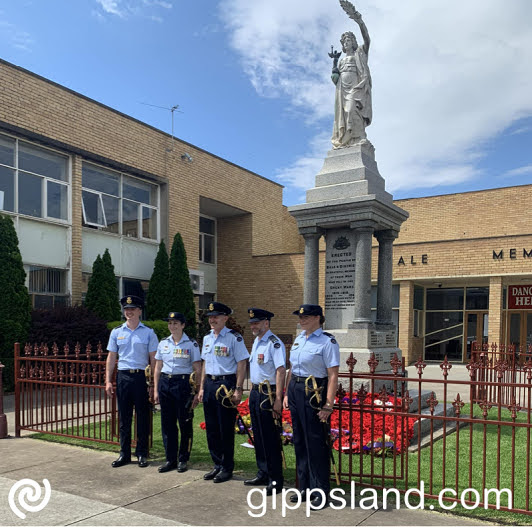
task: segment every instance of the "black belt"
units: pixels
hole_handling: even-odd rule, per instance
[[[143,369],[125,369],[121,370],[118,370],[119,373],[127,373],[132,374],[145,373],[145,370]]]
[[[236,372],[235,374],[223,375],[216,376],[214,375],[207,374],[207,378],[208,378],[214,381],[225,380],[234,380],[232,379],[236,378]]]
[[[180,379],[184,380],[187,379],[187,381],[190,377],[190,374],[170,374],[162,372],[161,374],[162,376],[167,378],[170,379],[174,378],[175,379]]]
[[[297,383],[306,382],[309,377],[305,377],[295,376],[293,375],[290,379]],[[318,383],[326,381],[328,378],[329,377],[325,377],[323,378],[315,378],[316,382]]]
[[[260,392],[260,384],[252,384],[252,389],[255,390],[259,390]],[[273,389],[271,390],[275,390],[276,386],[275,384],[270,384],[270,387]]]

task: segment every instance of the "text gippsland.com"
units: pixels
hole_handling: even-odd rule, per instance
[[[351,481],[349,490],[338,488],[332,489],[329,494],[329,506],[334,510],[353,509],[372,510],[392,508],[399,509],[403,506],[409,510],[425,509],[425,486],[422,480],[419,488],[412,488],[402,494],[399,490],[394,488],[377,490],[372,488],[363,488],[359,490],[359,495],[355,501],[356,483]],[[495,498],[493,504],[497,510],[501,508],[501,498],[503,494],[507,499],[504,507],[512,508],[512,492],[508,489],[484,489],[483,495],[477,490],[473,488],[466,488],[459,495],[454,489],[444,488],[439,493],[437,499],[439,507],[443,510],[453,510],[459,503],[464,509],[471,510],[481,507],[487,509],[490,498]],[[273,492],[270,507],[273,510],[281,509],[282,517],[286,517],[287,511],[296,510],[304,505],[306,516],[310,516],[311,511],[322,508],[327,498],[325,492],[321,489],[311,489],[309,495],[321,497],[321,502],[313,507],[311,499],[304,501],[301,491],[293,488],[283,489],[279,492]],[[266,489],[253,488],[247,493],[248,514],[253,517],[261,517],[265,515],[268,509],[268,499]],[[291,502],[289,497],[295,493],[297,501]],[[427,509],[434,510],[435,506],[430,504]],[[409,500],[415,497],[412,504]]]

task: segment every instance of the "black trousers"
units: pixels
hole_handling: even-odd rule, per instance
[[[267,395],[261,393],[256,389],[252,389],[250,393],[249,402],[250,415],[252,424],[255,453],[258,470],[257,476],[261,478],[268,478],[269,483],[276,482],[276,487],[280,489],[283,485],[282,458],[280,437],[281,429],[274,423],[273,412],[269,411],[271,405]]]
[[[190,397],[191,389],[189,382],[189,375],[184,378],[180,377],[168,377],[161,375],[159,381],[159,400],[161,408],[161,421],[162,437],[168,463],[178,461],[178,449],[179,431],[181,432],[181,439],[179,443],[179,462],[186,462],[189,460],[193,437],[193,412],[190,412],[186,405]],[[179,430],[177,424],[179,421]]]
[[[310,406],[309,400],[313,394],[305,395],[305,382],[296,382],[293,378],[288,386],[288,401],[292,419],[294,448],[296,457],[296,467],[299,490],[318,488],[328,493],[330,489],[330,449],[328,443],[328,435],[330,431],[330,422],[322,423],[318,417],[318,411]],[[321,393],[324,398],[327,391],[327,378],[317,379],[318,385],[323,387]],[[312,405],[316,406],[315,398]]]
[[[236,385],[236,375],[229,375],[222,379],[212,380],[209,376],[205,379],[204,386],[204,390],[203,405],[206,425],[207,441],[210,454],[216,468],[232,473],[234,468],[234,441],[235,433],[236,409],[228,408],[222,406],[221,401],[216,399],[216,392],[223,383],[229,390],[234,389]],[[226,404],[230,404],[227,400]]]
[[[117,374],[117,398],[120,426],[120,440],[121,454],[127,457],[131,457],[131,431],[133,407],[136,411],[137,441],[135,456],[148,456],[149,424],[149,398],[144,371],[131,373],[127,370],[119,370]]]

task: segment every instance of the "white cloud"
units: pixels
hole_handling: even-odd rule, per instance
[[[502,132],[515,121],[532,114],[532,33],[528,27],[532,16],[532,3],[527,0],[493,0],[487,8],[485,0],[448,0],[388,2],[377,0],[356,0],[356,7],[362,13],[371,37],[370,64],[373,80],[373,98],[374,120],[366,132],[376,148],[377,162],[390,190],[454,184],[480,177],[476,162],[484,156],[484,144]],[[334,88],[330,80],[331,61],[327,55],[332,43],[337,49],[342,32],[356,27],[334,0],[223,0],[220,5],[223,19],[230,32],[232,45],[241,58],[243,67],[258,93],[266,97],[284,97],[294,111],[299,111],[316,130],[319,137],[332,130]],[[323,157],[330,145],[317,148],[318,141],[288,168],[279,171],[285,181],[302,188],[316,174],[308,175],[306,171],[315,170],[316,158]],[[357,27],[355,33],[361,38]]]
[[[5,20],[0,20],[0,41],[2,40],[14,48],[24,51],[31,51],[34,41],[30,33],[20,29],[13,24]]]
[[[532,165],[528,165],[517,168],[508,171],[503,174],[503,177],[512,177],[528,175],[532,175]]]
[[[120,0],[96,0],[96,1],[106,13],[116,15],[122,18],[126,16],[127,12],[126,8],[122,7]]]
[[[106,14],[117,16],[121,18],[126,18],[130,16],[142,16],[156,22],[161,22],[163,21],[162,17],[152,13],[152,9],[162,8],[163,9],[170,9],[174,6],[170,1],[160,0],[96,0],[96,2]]]

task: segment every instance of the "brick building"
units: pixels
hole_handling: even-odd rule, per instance
[[[295,321],[290,312],[302,301],[303,243],[294,221],[282,204],[282,186],[48,80],[0,60],[0,209],[14,218],[34,307],[81,302],[94,258],[108,247],[120,282],[120,294],[141,294],[146,290],[160,239],[171,240],[178,231],[183,238],[199,307],[216,298],[234,307],[237,320],[244,324],[247,307],[258,304],[274,311],[273,330],[289,338],[295,334]],[[532,230],[525,212],[532,197],[532,185],[451,195],[396,201],[410,215],[394,245],[394,315],[399,327],[398,344],[410,362],[423,353],[426,359],[466,360],[471,340],[532,343],[532,311],[525,297],[514,301],[514,287],[532,284]],[[320,265],[320,284],[324,284],[324,245]],[[376,258],[373,258],[373,275],[376,279]]]

